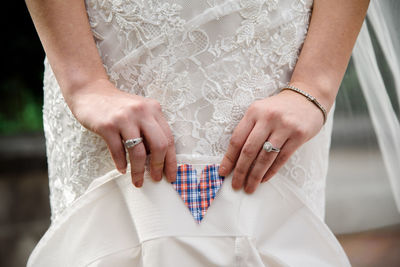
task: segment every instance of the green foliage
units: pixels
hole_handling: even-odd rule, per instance
[[[6,15],[0,18],[2,25],[9,25],[12,20],[12,26],[3,27],[2,32],[3,39],[1,43],[2,59],[3,67],[0,73],[0,135],[5,135],[36,131],[42,131],[42,114],[43,92],[42,86],[43,74],[43,66],[44,52],[29,14],[24,1],[4,1]]]
[[[356,115],[368,113],[368,107],[364,98],[352,60],[351,59],[345,74],[339,91],[336,100],[336,114]],[[371,37],[375,55],[389,98],[396,113],[399,114],[400,108],[397,98],[393,76],[391,72],[387,61],[381,47],[377,41],[374,31],[370,31]]]
[[[4,27],[2,34],[7,37],[7,41],[1,43],[3,60],[7,67],[0,72],[0,134],[14,134],[23,132],[42,131],[42,116],[43,94],[42,88],[43,70],[43,61],[44,55],[43,50],[32,22],[26,8],[24,1],[6,1],[8,13],[13,15],[13,27]],[[354,67],[351,61],[345,75],[336,100],[336,113],[344,116],[353,115],[366,114],[368,111],[367,105],[363,96]],[[375,40],[376,38],[373,32],[371,32],[379,66],[383,69],[384,79],[390,97],[396,112],[399,112],[399,102],[397,104],[392,75],[388,70],[387,63],[380,48]],[[4,19],[4,26],[11,19]]]
[[[43,127],[42,116],[42,100],[39,96],[35,96],[32,89],[27,88],[25,84],[19,80],[11,79],[10,80],[2,82],[0,91],[3,96],[0,102],[1,103],[0,110],[0,134],[6,134],[6,135],[24,132],[42,131]]]
[[[344,76],[343,80],[336,98],[336,104],[335,113],[338,114],[347,114],[345,115],[352,114],[365,114],[368,110],[366,102],[362,93],[358,79],[352,60],[350,60],[349,65]]]

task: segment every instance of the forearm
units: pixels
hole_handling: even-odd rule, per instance
[[[367,11],[369,0],[314,0],[314,5],[309,28],[308,33],[292,76],[290,83],[295,86],[306,91],[317,98],[320,103],[329,111],[333,104],[338,90],[349,61],[351,53]]]
[[[107,79],[107,75],[96,47],[89,23],[83,0],[25,0],[49,61],[66,100],[84,85],[93,81],[101,79]]]
[[[176,179],[176,161],[173,135],[163,114],[160,103],[153,99],[125,92],[119,90],[109,81],[98,51],[92,34],[83,0],[25,0],[34,22],[40,38],[65,99],[76,119],[85,127],[101,136],[107,144],[117,169],[122,173],[126,173],[127,163],[127,151],[129,156],[133,184],[138,187],[142,187],[146,160],[146,149],[151,152],[150,167],[150,175],[154,181],[160,181],[163,171],[169,183]],[[134,139],[140,136],[146,141],[138,144],[133,148],[124,148],[124,140]]]

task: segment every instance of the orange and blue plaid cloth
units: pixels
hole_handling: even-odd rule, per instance
[[[207,210],[214,199],[224,180],[224,177],[218,174],[219,165],[214,164],[206,165],[202,171],[199,182],[197,178],[197,171],[189,164],[178,165],[176,181],[172,183],[177,192],[179,193],[185,204],[189,209],[197,223],[200,223],[204,217]]]

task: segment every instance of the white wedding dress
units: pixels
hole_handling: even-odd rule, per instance
[[[143,188],[137,189],[131,183],[130,174],[122,175],[116,171],[105,143],[100,137],[82,127],[75,119],[65,103],[51,68],[46,59],[44,86],[45,93],[44,120],[48,159],[52,215],[52,224],[30,256],[28,266],[316,266],[350,266],[347,257],[336,239],[324,222],[324,195],[333,112],[329,114],[327,122],[318,135],[298,149],[274,178],[263,184],[251,195],[232,189],[229,174],[201,223],[197,223],[172,185],[164,180],[158,183],[151,181],[147,168]],[[199,171],[206,165],[220,163],[234,128],[252,102],[277,93],[289,80],[306,34],[313,4],[310,0],[85,0],[93,33],[105,67],[111,80],[121,90],[157,99],[160,103],[174,135],[178,164],[190,164]]]

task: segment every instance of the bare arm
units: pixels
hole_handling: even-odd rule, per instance
[[[256,101],[250,106],[245,115],[233,132],[228,149],[221,163],[219,174],[226,176],[234,169],[232,185],[236,190],[244,187],[246,192],[252,193],[260,183],[270,179],[299,147],[318,133],[323,125],[323,113],[303,96],[293,91],[285,90],[277,95]],[[315,0],[311,19],[307,36],[291,79],[291,84],[316,97],[321,104],[329,111],[333,104],[349,60],[356,39],[365,16],[369,0]],[[267,152],[261,148],[266,139],[281,150],[279,153]]]
[[[71,101],[70,97],[84,85],[94,81],[108,78],[96,47],[87,16],[83,0],[72,0],[68,1],[60,0],[25,0],[45,51],[56,77],[58,82],[67,101]]]
[[[174,181],[176,176],[176,163],[173,136],[161,110],[160,104],[155,100],[125,93],[119,90],[109,81],[93,38],[83,0],[25,0],[40,38],[63,95],[72,112],[82,125],[103,137],[107,144],[118,170],[125,173],[127,164],[125,151],[122,141],[142,136],[149,147],[151,154],[151,175],[154,180],[161,180],[163,170],[169,181]],[[131,167],[132,181],[138,187],[142,186],[146,153],[146,147],[142,143],[128,150]]]
[[[291,79],[291,84],[308,91],[311,94],[318,98],[328,111],[332,107],[345,72],[356,40],[367,11],[369,0],[315,0],[313,11],[308,34]]]

